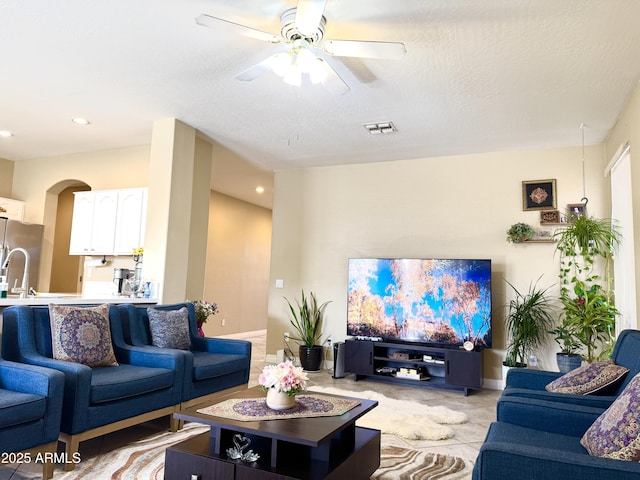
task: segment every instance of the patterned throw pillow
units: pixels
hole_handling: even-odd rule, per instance
[[[595,362],[573,370],[559,378],[546,385],[545,389],[550,392],[573,394],[581,394],[585,395],[594,393],[619,381],[627,374],[628,369],[614,364],[613,360],[606,360],[608,361]]]
[[[108,304],[94,307],[77,307],[49,304],[49,310],[52,341],[53,358],[66,361],[83,364],[91,367],[108,366],[118,366],[113,349],[110,328]]]
[[[638,462],[640,458],[640,431],[637,427],[640,423],[640,374],[637,374],[629,383],[619,396],[611,405],[589,428],[582,437],[581,444],[586,448],[590,455],[614,459]]]
[[[172,348],[176,349],[189,350],[191,345],[189,330],[189,321],[187,308],[183,307],[178,310],[159,310],[149,306],[147,309],[152,340],[152,344],[158,347],[165,348]]]

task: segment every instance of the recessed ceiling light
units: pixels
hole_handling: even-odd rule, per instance
[[[363,125],[366,130],[372,135],[383,134],[387,134],[397,132],[397,128],[395,126],[392,122],[380,122],[378,123],[372,123]]]
[[[256,189],[255,189],[258,194],[260,194],[264,193],[265,188],[261,186],[257,186]]]
[[[72,122],[78,125],[87,126],[85,125],[90,125],[90,122],[87,120],[83,118],[74,118],[73,117]]]
[[[14,136],[14,135],[12,132],[4,130],[0,130],[0,137],[6,138]]]

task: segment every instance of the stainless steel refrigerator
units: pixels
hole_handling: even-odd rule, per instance
[[[10,293],[14,286],[21,286],[24,271],[25,259],[23,255],[19,253],[12,255],[7,269],[1,268],[5,261],[9,252],[13,249],[20,247],[28,251],[30,257],[29,276],[29,285],[26,287],[32,287],[37,291],[44,226],[37,224],[31,224],[0,217],[0,276],[8,275],[7,281]]]

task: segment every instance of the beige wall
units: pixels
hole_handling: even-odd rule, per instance
[[[0,158],[0,197],[11,198],[14,162]]]
[[[621,114],[616,124],[609,134],[605,144],[606,150],[605,156],[607,161],[611,160],[616,153],[619,147],[628,143],[630,144],[631,166],[633,205],[637,207],[640,203],[640,83],[638,83],[627,105]],[[634,218],[635,262],[635,272],[636,278],[640,278],[640,208],[635,208],[633,214]],[[640,292],[636,292],[637,311],[640,311]],[[636,328],[640,328],[640,320],[636,319]],[[636,281],[637,288],[640,288],[640,282]]]
[[[210,201],[208,242],[204,299],[219,304],[219,313],[210,319],[204,328],[207,335],[221,335],[265,329],[268,325],[266,316],[268,296],[271,238],[271,211],[217,192],[211,192]],[[221,326],[224,318],[225,325]]]
[[[564,210],[567,203],[578,203],[582,197],[582,147],[543,150],[518,151],[358,165],[290,170],[276,173],[269,303],[267,351],[271,355],[283,346],[282,334],[291,329],[283,296],[297,299],[301,288],[315,292],[320,301],[332,300],[326,311],[325,334],[330,334],[336,342],[346,337],[346,314],[347,260],[351,257],[403,257],[490,258],[493,263],[493,327],[494,349],[484,351],[484,378],[497,379],[501,377],[500,366],[504,356],[504,306],[508,300],[505,280],[524,290],[542,275],[540,286],[554,285],[552,291],[557,292],[558,260],[552,244],[513,245],[506,242],[506,230],[514,223],[522,221],[539,227],[539,212],[523,212],[522,207],[521,182],[525,180],[557,179],[558,209]],[[602,146],[586,147],[585,158],[590,215],[606,216],[610,209],[608,192],[603,174],[605,160]],[[555,345],[551,338],[546,349],[538,353],[543,368],[555,369]],[[275,279],[284,279],[284,289],[275,289]]]

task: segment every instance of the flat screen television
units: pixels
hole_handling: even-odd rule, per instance
[[[472,342],[475,348],[490,348],[492,344],[491,315],[491,261],[479,259],[402,259],[371,258],[367,259],[348,259],[348,294],[347,335],[357,337],[396,342],[407,342],[443,346],[460,346],[466,341]]]

